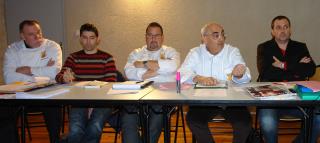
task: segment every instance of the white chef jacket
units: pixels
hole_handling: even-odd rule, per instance
[[[175,81],[175,74],[178,67],[180,63],[180,54],[173,48],[163,45],[162,46],[159,50],[155,51],[151,51],[147,50],[147,46],[145,45],[141,48],[136,49],[130,53],[129,57],[124,69],[126,75],[129,80],[134,80],[138,81],[142,80],[142,75],[148,70],[145,68],[136,68],[133,63],[136,61],[138,61],[157,60],[159,65],[158,75],[154,77],[147,79],[146,80],[158,82],[170,82]]]
[[[34,81],[34,77],[48,77],[52,80],[54,80],[57,73],[61,70],[62,64],[62,54],[60,46],[56,42],[46,39],[45,38],[43,42],[40,47],[34,48],[27,48],[23,40],[13,43],[6,49],[4,60],[4,69],[3,67],[4,79],[6,84],[19,81]],[[22,66],[27,66],[31,67],[32,76],[27,75],[15,72],[17,68]],[[50,59],[54,60],[55,62],[53,66],[47,66],[47,64]]]

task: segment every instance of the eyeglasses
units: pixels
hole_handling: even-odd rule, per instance
[[[289,26],[287,25],[282,26],[278,25],[274,27],[276,30],[285,30],[289,29]]]
[[[162,34],[156,34],[154,35],[150,33],[147,33],[146,36],[148,39],[156,38],[157,39],[161,38]]]
[[[211,32],[213,33],[209,33],[205,34],[205,36],[209,36],[209,35],[215,40],[220,38],[220,37],[224,39],[225,37],[225,33],[223,32],[219,33],[221,32]]]

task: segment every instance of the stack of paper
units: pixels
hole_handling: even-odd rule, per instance
[[[16,95],[14,94],[0,94],[0,99],[15,99]]]
[[[50,98],[50,97],[65,93],[70,91],[71,90],[67,89],[62,88],[62,89],[53,90],[51,91],[47,91],[39,93],[35,93],[21,92],[17,92],[16,94],[16,98],[19,99],[41,99]]]
[[[38,82],[16,82],[11,84],[3,85],[0,86],[0,93],[13,93],[27,91],[35,88],[46,87],[46,86],[54,84],[55,83],[52,83],[48,81],[40,81]]]
[[[125,90],[134,90],[141,89],[153,83],[153,81],[125,81],[127,82],[122,82],[113,84],[112,88],[114,89]]]
[[[108,82],[99,81],[93,80],[95,81],[84,81],[75,83],[73,86],[85,88],[101,88],[103,86],[108,84]]]

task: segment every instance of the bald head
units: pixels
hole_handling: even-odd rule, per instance
[[[218,30],[222,31],[220,30],[224,31],[222,26],[220,24],[214,23],[210,23],[205,25],[201,28],[201,35],[204,36],[209,34],[215,31],[220,31]]]

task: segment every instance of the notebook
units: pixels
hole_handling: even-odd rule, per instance
[[[118,89],[121,90],[135,90],[144,88],[152,84],[154,82],[152,81],[126,81],[124,82],[116,83],[112,85],[112,88],[116,90]]]

